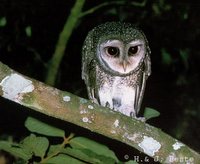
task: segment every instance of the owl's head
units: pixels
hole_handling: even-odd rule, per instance
[[[93,54],[96,59],[101,67],[107,71],[117,75],[125,75],[130,73],[136,69],[141,65],[145,58],[150,52],[147,39],[142,31],[133,25],[129,23],[113,22],[110,22],[103,24],[96,27],[89,33],[90,37],[90,43],[93,50],[94,54]]]

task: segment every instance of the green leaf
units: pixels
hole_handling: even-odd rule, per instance
[[[27,164],[27,160],[26,160],[19,158],[18,160],[17,158],[17,162],[16,160],[14,164]]]
[[[51,158],[46,161],[45,162],[45,163],[58,164],[66,163],[73,164],[85,164],[85,163],[78,160],[74,158],[67,155],[61,154],[57,156]]]
[[[7,141],[0,141],[0,149],[1,149],[10,153],[15,156],[23,159],[27,161],[32,158],[32,153],[31,153],[20,147],[15,144],[15,145]]]
[[[166,65],[170,65],[172,62],[172,58],[170,54],[170,53],[167,52],[165,48],[162,48],[161,51],[162,59],[162,63]]]
[[[70,144],[72,148],[77,149],[83,150],[81,151],[88,155],[95,155],[95,154],[100,156],[111,158],[116,162],[118,162],[118,160],[116,156],[113,151],[112,151],[107,147],[104,145],[100,144],[96,142],[83,137],[76,137],[71,139],[69,144]]]
[[[113,8],[109,9],[106,13],[112,15],[117,15],[118,13],[116,9],[117,8]]]
[[[100,163],[100,160],[97,159],[90,156],[89,156],[81,151],[82,150],[77,149],[73,149],[69,147],[65,148],[61,147],[60,143],[59,145],[51,145],[48,152],[47,156],[51,156],[51,155],[56,153],[54,152],[59,152],[59,154],[66,154],[70,156],[85,162],[92,163]]]
[[[100,163],[100,160],[91,156],[88,155],[81,150],[79,149],[75,149],[68,147],[64,149],[60,152],[63,153],[64,153],[76,158],[77,159],[79,159],[85,162],[90,163]]]
[[[189,60],[188,62],[189,58],[189,50],[187,49],[183,50],[180,50],[180,56],[181,58],[183,63],[186,70],[189,69]]]
[[[29,131],[39,133],[37,134],[42,134],[47,136],[60,137],[64,137],[65,135],[65,134],[64,130],[59,129],[55,127],[51,126],[50,125],[40,121],[34,118],[30,117],[29,116],[25,122],[25,126]]]
[[[98,153],[97,154],[98,150],[96,150],[97,152],[89,150],[90,149],[80,149],[83,153],[89,156],[90,156],[90,157],[95,159],[95,158],[99,160],[100,162],[99,163],[111,164],[118,163],[118,159],[114,159],[113,157],[108,155],[106,156],[105,154],[101,155]]]
[[[27,26],[25,29],[26,34],[29,38],[30,36],[31,38],[32,32],[31,26]]]
[[[7,21],[5,17],[1,17],[3,18],[0,18],[0,27],[4,27],[6,25]]]
[[[138,164],[136,161],[130,160],[124,163],[125,164]]]
[[[50,154],[55,154],[55,152],[62,152],[63,148],[61,144],[57,144],[59,145],[50,145],[49,150],[47,154],[47,156],[52,155]]]
[[[49,143],[48,139],[44,137],[37,137],[33,134],[32,134],[28,137],[27,137],[22,141],[21,146],[23,148],[27,151],[31,152],[35,155],[41,157],[41,158],[45,156],[46,152],[47,148],[48,150]]]
[[[160,114],[158,111],[152,108],[146,107],[144,112],[144,116],[147,120],[153,118],[158,117]]]

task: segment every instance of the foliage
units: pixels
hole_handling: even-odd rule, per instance
[[[152,108],[146,107],[144,112],[144,116],[146,120],[148,120],[152,118],[158,117],[160,114],[158,111]]]
[[[79,164],[80,163],[107,163],[111,164],[117,163],[121,163],[116,156],[113,151],[108,148],[107,146],[100,144],[96,142],[83,137],[75,137],[74,134],[71,134],[67,137],[65,137],[65,132],[61,129],[52,126],[38,120],[30,117],[26,119],[25,125],[28,130],[32,132],[29,136],[26,137],[18,143],[14,143],[9,141],[0,141],[0,147],[1,149],[10,153],[19,158],[16,163],[24,161],[23,163],[30,162],[31,161],[35,163],[39,162],[40,163],[50,163],[54,164],[67,163]],[[58,144],[53,144],[52,142],[60,137],[63,140]],[[49,141],[50,137],[53,137],[53,141]],[[130,161],[126,163],[134,163],[134,161]]]
[[[5,17],[1,17],[3,18],[0,18],[0,27],[4,27],[5,26],[7,22]]]

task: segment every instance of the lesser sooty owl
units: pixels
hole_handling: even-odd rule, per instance
[[[104,106],[108,107],[124,114],[128,116],[136,117],[140,109],[141,104],[143,97],[146,81],[148,77],[151,73],[150,50],[147,39],[144,34],[140,29],[129,23],[115,22],[108,22],[98,26],[89,32],[85,40],[82,51],[82,77],[86,84],[89,98],[94,102]]]

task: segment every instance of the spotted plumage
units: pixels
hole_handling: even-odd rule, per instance
[[[82,77],[86,84],[89,98],[100,105],[105,106],[120,112],[128,116],[132,116],[136,117],[140,109],[142,99],[145,87],[146,81],[151,72],[150,51],[147,40],[145,36],[141,30],[131,24],[127,23],[115,22],[109,22],[98,26],[89,32],[84,43],[82,51]]]

